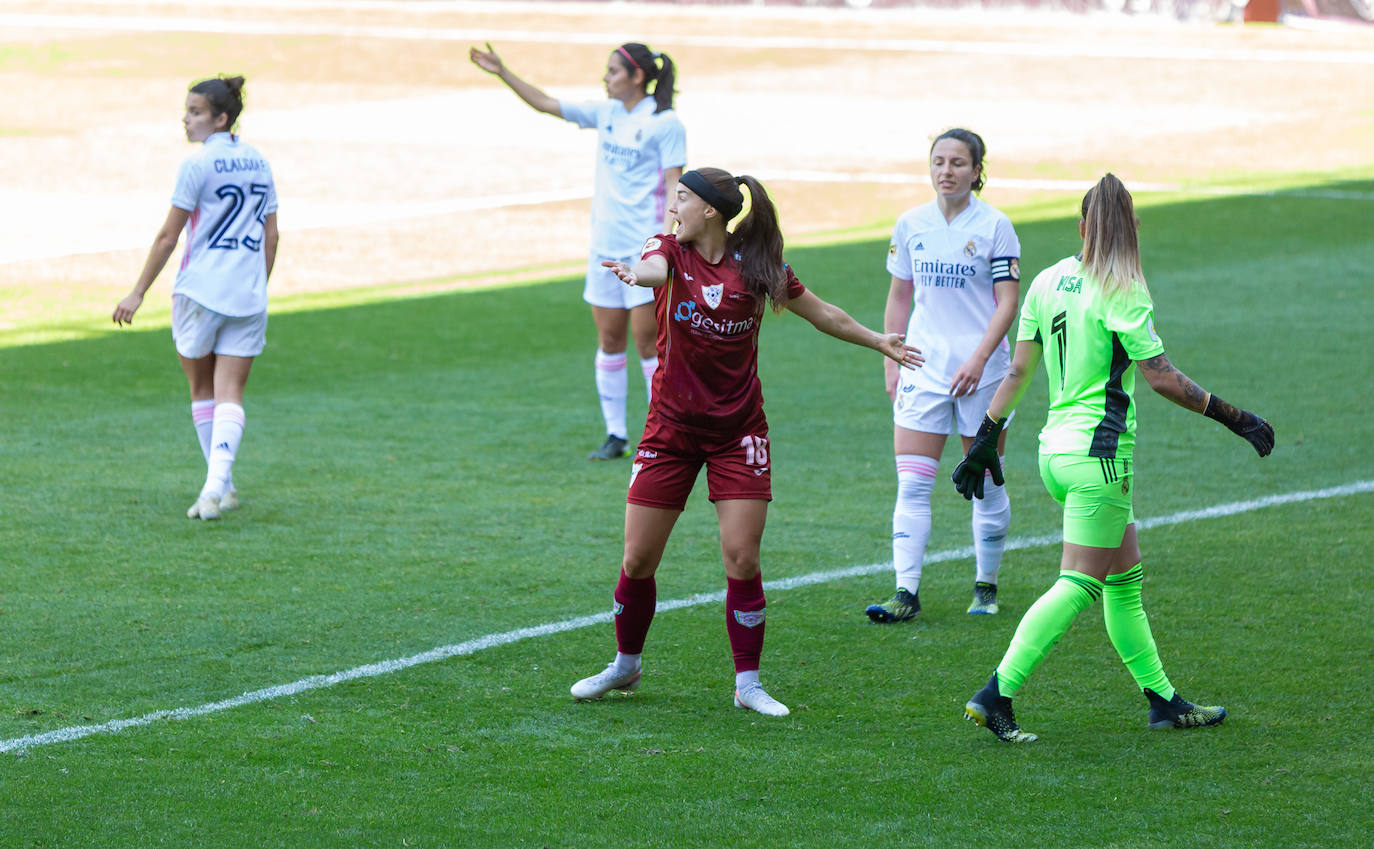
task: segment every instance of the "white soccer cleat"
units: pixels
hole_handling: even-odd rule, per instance
[[[219,501],[219,509],[221,513],[238,509],[239,507],[239,502],[236,489],[230,489],[222,495]]]
[[[598,700],[611,691],[633,692],[638,686],[642,675],[638,669],[630,673],[619,671],[614,663],[610,663],[602,672],[578,681],[572,686],[570,691],[573,697],[580,700]]]
[[[204,521],[220,519],[220,499],[212,495],[202,494],[192,506],[187,511],[188,518],[198,518]]]
[[[741,689],[736,689],[734,697],[734,703],[737,708],[746,708],[770,716],[787,716],[790,712],[787,707],[769,695],[758,682],[754,682]]]

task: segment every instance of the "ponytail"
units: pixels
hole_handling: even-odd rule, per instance
[[[647,95],[652,95],[656,104],[655,114],[672,109],[675,83],[675,65],[667,53],[655,53],[647,46],[641,43],[625,43],[615,51],[624,59],[628,59],[627,68],[632,72],[637,69],[643,72],[645,81],[644,90]]]
[[[228,77],[222,75],[195,83],[188,89],[190,93],[199,94],[205,97],[213,115],[226,114],[228,118],[225,130],[232,131],[243,108],[243,96],[242,91],[245,81],[244,77],[240,75]]]
[[[1087,275],[1096,281],[1108,297],[1138,286],[1144,288],[1146,284],[1140,261],[1138,235],[1139,220],[1134,213],[1133,200],[1121,180],[1108,172],[1083,198],[1081,210],[1084,223],[1084,240],[1082,262]]]

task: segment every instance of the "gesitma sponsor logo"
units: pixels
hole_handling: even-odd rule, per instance
[[[749,628],[757,627],[765,622],[766,608],[755,611],[751,611],[733,610],[732,613],[735,620],[739,624]]]
[[[757,317],[752,315],[743,320],[717,320],[701,312],[694,300],[678,302],[672,317],[676,321],[686,323],[695,329],[701,329],[722,336],[739,336],[752,332],[756,325]]]

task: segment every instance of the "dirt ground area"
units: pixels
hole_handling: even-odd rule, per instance
[[[594,135],[532,111],[466,59],[468,45],[490,40],[514,71],[562,98],[597,99],[608,50],[623,40],[643,40],[671,54],[680,66],[677,108],[688,131],[689,163],[760,175],[780,201],[786,233],[794,242],[842,231],[885,232],[899,211],[930,199],[924,162],[931,137],[949,126],[973,127],[989,142],[989,202],[1008,207],[1111,169],[1130,182],[1174,185],[1218,181],[1242,185],[1267,173],[1332,172],[1374,164],[1374,27],[1336,27],[1319,31],[1118,18],[966,13],[795,10],[787,12],[611,4],[355,2],[344,0],[216,3],[18,0],[0,5],[0,84],[11,107],[0,114],[0,290],[7,304],[0,329],[23,326],[53,314],[103,316],[131,285],[166,210],[178,164],[189,153],[179,123],[187,83],[219,71],[245,74],[248,99],[240,130],[274,163],[283,240],[272,288],[278,296],[345,288],[394,286],[399,294],[580,269],[585,255]],[[166,271],[149,304],[171,289]]]

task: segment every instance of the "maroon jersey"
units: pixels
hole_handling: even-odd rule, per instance
[[[746,289],[732,256],[712,265],[689,246],[680,245],[673,235],[659,235],[647,241],[642,256],[661,255],[668,263],[668,281],[655,290],[659,366],[654,375],[650,419],[689,430],[714,434],[731,433],[763,422],[763,394],[757,372],[757,338],[766,303]],[[787,298],[797,298],[807,290],[787,266]]]

